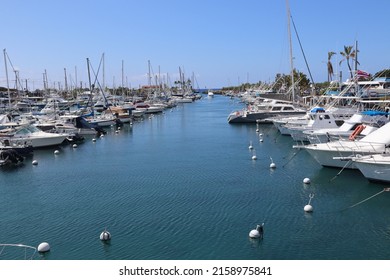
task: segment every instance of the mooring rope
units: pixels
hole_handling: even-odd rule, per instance
[[[359,202],[345,208],[338,210],[333,210],[329,211],[321,212],[321,214],[333,214],[345,211],[352,208],[357,206],[379,195],[384,192],[390,192],[390,188],[384,188],[384,189],[377,193],[367,198],[366,198]]]
[[[363,203],[375,197],[384,192],[386,192],[390,191],[390,188],[384,188],[384,189],[377,193],[363,200],[348,207],[341,210],[342,211],[346,211],[344,210],[350,209]]]
[[[297,149],[299,150],[295,153],[293,155],[282,167],[284,168],[299,152],[303,149]]]
[[[343,167],[334,177],[330,179],[330,182],[337,178],[347,166],[351,163],[352,163],[352,160],[348,160],[347,162]]]

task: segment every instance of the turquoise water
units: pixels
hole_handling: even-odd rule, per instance
[[[115,128],[108,129],[108,134],[94,143],[90,138],[76,148],[64,145],[60,149],[60,154],[54,155],[55,148],[34,151],[34,158],[39,162],[37,166],[32,165],[29,158],[21,168],[0,170],[0,243],[20,243],[35,246],[44,241],[50,243],[51,251],[43,255],[35,254],[34,259],[67,260],[97,260],[102,259],[155,260],[274,259],[278,260],[293,259],[301,260],[312,259],[390,259],[390,193],[386,192],[354,207],[349,207],[381,191],[387,186],[368,182],[357,170],[345,170],[337,177],[338,169],[322,168],[305,152],[292,149],[293,141],[290,137],[280,135],[272,125],[261,125],[259,133],[263,133],[263,142],[259,141],[256,125],[229,125],[226,118],[230,112],[244,106],[237,100],[222,96],[215,96],[210,99],[206,97],[191,104],[183,104],[164,113],[124,127],[116,134]],[[248,232],[261,222],[265,223],[264,240],[250,240]],[[0,254],[0,259],[23,258],[25,252],[6,247]],[[106,228],[113,236],[108,244],[99,241],[99,234]],[[314,208],[314,213],[305,213],[303,207],[308,203],[310,194],[314,194],[311,204]],[[251,140],[256,151],[257,161],[251,160],[252,154],[248,147]],[[311,178],[311,185],[302,184],[305,177]],[[270,170],[271,157],[277,167]]]

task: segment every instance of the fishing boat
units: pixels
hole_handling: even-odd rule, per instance
[[[325,129],[336,128],[340,127],[343,123],[345,118],[351,117],[351,112],[342,114],[335,112],[330,111],[326,111],[322,108],[313,108],[308,114],[308,122],[305,124],[289,123],[284,125],[284,129],[287,129],[292,138],[296,141],[300,141],[307,142],[309,141],[307,137],[308,133],[318,129]]]
[[[321,166],[355,169],[357,168],[352,160],[357,154],[362,155],[367,155],[387,152],[389,150],[390,140],[390,123],[388,123],[374,131],[361,139],[353,141],[349,140],[342,140],[316,144],[302,145],[295,145],[294,148],[305,149]]]
[[[141,111],[145,114],[150,114],[159,113],[163,112],[164,108],[160,106],[156,106],[145,103],[137,103],[136,102],[135,107],[137,111]]]
[[[390,182],[390,156],[389,152],[384,154],[375,154],[363,156],[358,155],[352,159],[355,165],[368,180],[372,181],[376,181],[388,183]]]
[[[263,101],[257,104],[248,105],[245,109],[233,112],[229,114],[228,119],[228,123],[266,123],[273,123],[270,119],[276,117],[298,115],[303,115],[307,113],[306,109],[301,108],[297,107],[290,102],[273,99],[264,99]]]
[[[0,138],[5,138],[14,143],[20,143],[21,145],[25,144],[30,143],[33,148],[38,148],[59,145],[70,135],[66,133],[51,133],[45,132],[35,126],[31,124],[26,124],[24,125],[20,125],[0,130]]]
[[[307,138],[311,144],[315,144],[328,142],[343,139],[349,139],[351,140],[360,139],[387,123],[389,120],[387,117],[387,113],[378,111],[373,111],[364,111],[363,112],[354,114],[350,119],[344,121],[344,122],[340,127],[334,128],[322,128],[322,129],[303,131],[307,136]]]

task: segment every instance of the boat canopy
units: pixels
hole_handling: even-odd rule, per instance
[[[312,113],[325,112],[325,109],[321,107],[314,107],[310,112]]]
[[[374,110],[368,110],[366,111],[362,111],[362,114],[370,116],[383,115],[389,115],[389,112],[386,112]]]

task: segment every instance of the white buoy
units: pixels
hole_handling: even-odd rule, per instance
[[[256,132],[259,132],[259,129],[257,127]]]
[[[309,178],[304,178],[303,181],[304,184],[310,184],[311,182]]]
[[[119,130],[116,130],[115,133],[118,134],[119,132]]]
[[[34,165],[38,165],[38,161],[37,160],[33,160],[32,163]]]
[[[73,148],[77,148],[77,144],[73,144],[72,148],[73,146]]]
[[[313,207],[312,206],[308,204],[309,205],[305,205],[304,210],[306,212],[312,212],[313,211]]]
[[[261,138],[260,137],[259,142],[263,142],[263,138]]]
[[[92,142],[96,142],[96,139],[94,138],[93,137]]]
[[[273,161],[271,157],[270,158],[271,161],[270,168],[276,168],[276,165]]]
[[[263,225],[258,225],[257,224],[256,229],[251,230],[249,233],[249,237],[251,238],[255,238],[255,239],[259,238],[263,238],[263,234],[264,230],[263,229],[264,223],[261,224]]]
[[[105,229],[100,235],[100,240],[103,241],[107,241],[111,239],[111,235],[110,232],[109,232]]]
[[[50,246],[47,242],[43,242],[39,244],[37,250],[39,251],[37,252],[44,253],[50,251]]]
[[[252,141],[250,141],[250,144],[248,148],[251,149],[253,149]]]
[[[312,204],[311,206],[310,203],[312,199],[314,196],[314,194],[310,194],[309,196],[309,200],[308,204],[304,206],[304,211],[307,212],[312,212],[313,210]]]
[[[257,160],[256,152],[254,148],[252,151],[252,160]]]
[[[55,150],[54,153],[55,154],[59,154],[60,153],[59,150]]]
[[[258,135],[261,137],[264,135],[261,133]]]
[[[252,238],[259,238],[260,236],[260,234],[258,230],[254,229],[249,232],[249,237]]]

